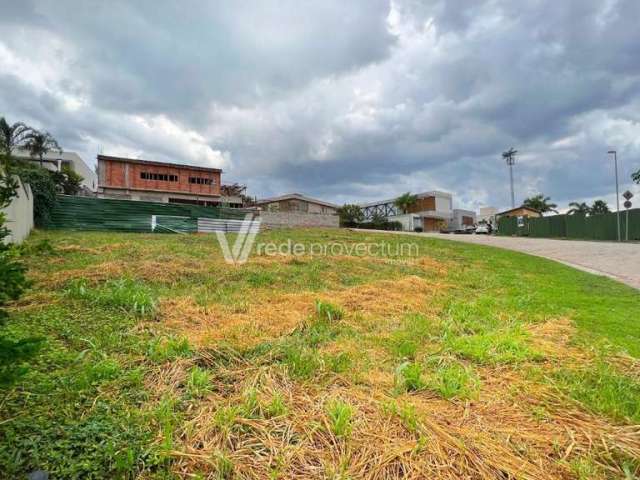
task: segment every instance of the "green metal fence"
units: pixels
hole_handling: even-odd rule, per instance
[[[161,226],[154,231],[169,232],[176,228],[182,231],[195,231],[195,227],[198,218],[233,219],[243,220],[246,210],[237,209],[191,205],[108,199],[59,195],[47,227],[51,229],[104,230],[139,232],[152,232],[152,216],[163,216]]]
[[[613,241],[617,240],[617,213],[609,213],[598,215],[586,216],[577,214],[573,215],[559,215],[537,218],[522,218],[518,226],[518,219],[514,217],[504,217],[499,219],[498,226],[498,234],[506,236],[527,236],[543,238],[562,238],[596,240],[608,240]],[[621,240],[640,241],[640,208],[626,211],[620,212]],[[627,235],[627,215],[628,219],[628,238]]]

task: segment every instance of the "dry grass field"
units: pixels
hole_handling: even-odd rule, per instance
[[[214,236],[60,232],[36,232],[22,250],[34,286],[11,310],[10,329],[18,336],[40,336],[46,340],[25,378],[0,400],[0,477],[16,479],[37,468],[50,472],[51,478],[230,479],[547,479],[638,478],[640,467],[640,294],[631,288],[545,260],[511,252],[432,239],[336,230],[293,230],[261,233],[257,242],[341,243],[350,245],[359,242],[415,242],[419,256],[379,256],[252,255],[244,266],[226,265]]]

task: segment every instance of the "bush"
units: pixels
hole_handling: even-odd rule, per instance
[[[340,221],[340,226],[345,227],[356,227],[360,223],[364,221],[364,215],[360,206],[351,204],[346,204],[341,207],[338,210],[339,217]]]
[[[362,223],[357,225],[357,228],[366,229],[372,229],[394,231],[402,231],[403,227],[402,223],[397,221],[390,221],[386,220],[380,221],[380,220]]]
[[[9,232],[5,225],[5,216],[0,212],[0,328],[6,322],[8,315],[3,308],[11,301],[17,300],[28,286],[28,282],[25,276],[25,266],[19,262],[18,252],[12,245],[3,243]],[[28,370],[25,365],[26,360],[33,355],[42,341],[36,338],[12,339],[4,332],[0,332],[0,387],[5,387],[11,385]],[[7,206],[16,194],[18,184],[11,174],[0,168],[0,208]],[[8,162],[4,161],[5,169]]]
[[[51,212],[56,203],[56,198],[57,188],[54,175],[57,172],[51,172],[36,165],[33,165],[22,162],[16,170],[18,175],[22,181],[29,184],[34,198],[34,221],[37,226],[46,226],[50,219]]]

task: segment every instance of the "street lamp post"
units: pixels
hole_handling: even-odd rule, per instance
[[[625,198],[624,206],[626,210],[626,225],[625,232],[626,241],[630,240],[629,239],[629,209],[632,207],[631,198],[633,198],[633,193],[628,190],[623,193],[623,198]]]
[[[515,156],[518,150],[511,148],[507,151],[502,153],[502,157],[506,160],[507,165],[509,166],[510,178],[510,182],[511,204],[512,208],[515,208],[514,182],[513,179],[513,166],[515,163]]]
[[[620,243],[621,239],[620,216],[619,193],[618,171],[617,160],[617,150],[609,150],[607,154],[612,154],[614,158],[615,171],[616,191],[616,205],[617,227],[617,238]]]

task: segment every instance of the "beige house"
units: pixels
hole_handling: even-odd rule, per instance
[[[256,205],[265,211],[270,212],[310,214],[336,214],[339,206],[331,203],[305,196],[299,193],[291,193],[285,195],[257,200]]]

